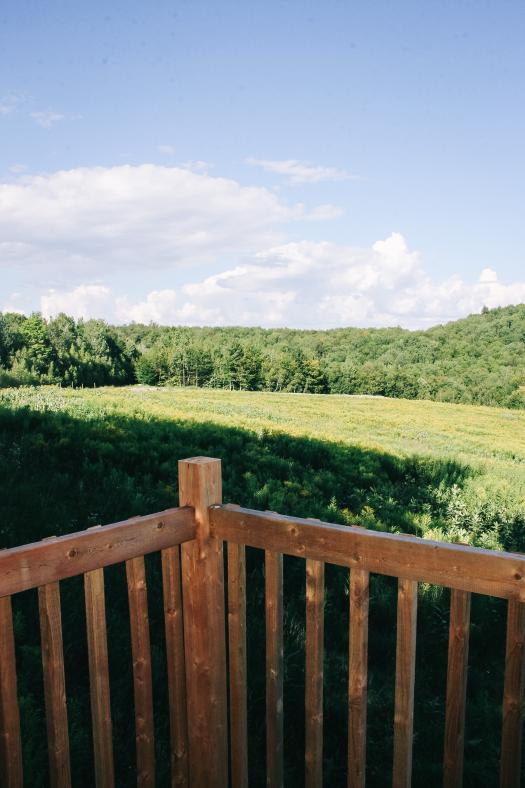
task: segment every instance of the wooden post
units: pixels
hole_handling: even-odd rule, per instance
[[[324,663],[324,588],[325,564],[322,562],[306,559],[306,609],[305,686],[305,788],[317,788],[323,784],[323,689]]]
[[[413,718],[416,644],[417,602],[418,583],[410,580],[399,578],[398,585],[396,673],[394,727],[394,739],[393,788],[410,788],[412,771]]]
[[[444,788],[454,788],[463,784],[464,739],[469,640],[471,593],[451,589],[447,680],[445,729],[444,742],[443,784]]]
[[[502,730],[500,784],[501,788],[519,788],[521,780],[521,761],[523,702],[523,698],[525,679],[525,604],[510,599],[508,604],[504,690],[502,717]]]
[[[228,619],[229,653],[230,705],[231,774],[231,788],[248,788],[248,740],[247,717],[247,664],[246,641],[246,558],[244,545],[228,543]]]
[[[183,607],[186,674],[190,786],[194,788],[225,788],[228,784],[228,760],[224,580],[223,543],[210,535],[209,506],[221,503],[221,464],[219,459],[197,457],[179,461],[179,497],[181,506],[193,506],[195,510],[196,539],[183,544],[181,549],[182,565]]]
[[[348,788],[364,788],[366,779],[366,736],[367,714],[368,658],[369,582],[369,572],[359,569],[351,569],[349,599],[350,611],[348,710]]]
[[[0,669],[0,785],[4,788],[23,788],[22,752],[19,711],[17,695],[17,680],[11,597],[0,597],[0,642],[1,646]]]

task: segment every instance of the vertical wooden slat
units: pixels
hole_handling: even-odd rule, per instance
[[[0,784],[4,788],[22,788],[23,782],[19,710],[17,695],[17,681],[14,638],[12,616],[11,596],[0,597],[0,747]]]
[[[462,785],[465,717],[469,640],[471,593],[452,589],[450,601],[450,614],[447,679],[445,732],[444,742],[443,781],[444,788],[457,788]]]
[[[349,674],[348,746],[348,788],[365,788],[366,763],[367,684],[368,672],[368,626],[369,604],[369,572],[352,568],[350,576],[350,601]]]
[[[306,652],[305,675],[305,788],[318,788],[322,786],[323,734],[323,697],[324,653],[324,563],[314,560],[306,560]]]
[[[54,582],[38,588],[40,626],[42,650],[43,672],[46,714],[47,737],[50,773],[50,783],[53,788],[68,788],[71,784],[68,727],[65,682],[59,582]]]
[[[184,644],[180,561],[179,546],[175,546],[161,551],[162,563],[167,662],[168,688],[170,716],[171,754],[171,786],[188,786],[188,740],[186,710],[186,685],[184,655]]]
[[[155,760],[151,662],[147,594],[144,558],[142,556],[126,561],[133,668],[136,740],[137,784],[140,788],[153,788],[155,781]]]
[[[179,497],[181,506],[193,506],[195,510],[196,539],[182,544],[182,570],[184,634],[185,646],[190,785],[194,788],[222,788],[228,784],[227,684],[223,544],[210,534],[209,506],[221,503],[221,460],[209,458],[192,458],[179,461]]]
[[[501,788],[519,788],[521,775],[522,714],[523,714],[525,635],[525,604],[514,600],[508,601],[504,690],[502,716],[502,735],[500,781]]]
[[[114,788],[114,772],[112,738],[112,726],[110,702],[110,692],[105,603],[104,574],[103,569],[97,569],[84,574],[84,581],[88,653],[89,658],[90,692],[95,768],[96,782],[97,788]]]
[[[228,542],[227,552],[228,558],[228,617],[229,651],[230,703],[231,776],[232,788],[248,788],[248,752],[247,729],[247,675],[246,652],[246,581],[245,546]]]
[[[265,551],[266,630],[266,727],[267,787],[272,788],[282,788],[283,784],[283,555],[270,551]]]
[[[417,582],[400,578],[398,584],[397,632],[394,737],[393,788],[408,788],[411,784],[412,762],[413,721],[417,610]]]

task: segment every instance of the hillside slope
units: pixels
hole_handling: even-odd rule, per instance
[[[491,310],[423,331],[410,331],[400,328],[378,329],[345,328],[327,331],[304,331],[291,329],[162,327],[154,325],[107,326],[102,320],[76,321],[63,314],[48,322],[40,316],[0,315],[0,386],[47,383],[59,383],[66,386],[123,385],[133,383],[286,392],[357,394],[525,408],[525,304]]]

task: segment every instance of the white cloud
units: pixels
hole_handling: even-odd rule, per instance
[[[317,183],[325,181],[339,181],[352,179],[356,177],[345,171],[337,168],[310,164],[312,163],[296,160],[267,160],[250,157],[245,160],[247,164],[260,167],[266,171],[285,176],[290,183],[298,184],[311,183]]]
[[[479,279],[479,283],[490,283],[497,282],[497,273],[492,269],[487,267],[482,270]]]
[[[119,322],[156,322],[161,324],[286,326],[313,328],[348,326],[386,326],[425,327],[480,311],[483,305],[492,307],[525,301],[525,281],[503,284],[492,269],[483,269],[477,282],[467,282],[457,275],[436,282],[425,272],[420,255],[409,249],[402,235],[394,233],[368,248],[358,248],[330,243],[305,241],[274,246],[255,255],[250,262],[242,263],[197,281],[189,281],[178,289],[153,290],[142,300],[134,302],[127,296],[111,294],[104,288],[78,288],[59,297],[55,292],[43,305],[44,311],[55,313],[61,309],[71,311],[72,306],[86,316],[101,315]]]
[[[0,99],[0,115],[9,115],[15,112],[20,104],[24,102],[24,96],[16,94],[10,94]]]
[[[30,282],[41,297],[41,310],[48,316],[64,311],[77,316],[102,316],[110,320],[190,324],[318,327],[388,325],[423,327],[496,306],[525,301],[525,281],[504,282],[494,269],[480,266],[479,280],[471,282],[457,275],[442,279],[430,276],[419,253],[411,249],[402,235],[396,232],[364,249],[325,241],[301,240],[286,243],[286,227],[295,220],[327,220],[341,214],[337,206],[321,205],[308,210],[300,203],[288,204],[269,189],[244,186],[233,180],[193,171],[202,162],[193,162],[192,168],[153,165],[83,168],[40,175],[22,174],[0,185],[0,271],[9,271],[10,287],[21,290],[21,282]],[[131,281],[144,283],[142,294],[130,296]],[[8,303],[21,304],[3,293]],[[207,273],[195,272],[197,264]]]
[[[44,111],[36,111],[30,113],[30,117],[39,125],[44,128],[49,129],[58,122],[65,119],[65,115],[50,110]]]
[[[284,225],[296,219],[309,219],[308,213],[301,204],[291,205],[284,202],[268,189],[244,186],[233,180],[194,172],[186,168],[146,165],[80,168],[43,175],[24,175],[0,186],[0,267],[16,264],[30,270],[57,274],[69,286],[121,269],[168,268],[215,260],[222,256],[250,254],[282,240]],[[16,262],[10,253],[17,249]],[[314,208],[310,218],[317,219]]]
[[[41,296],[40,310],[46,318],[54,317],[62,312],[76,318],[85,317],[98,317],[103,316],[107,313],[108,317],[112,318],[112,298],[110,290],[105,285],[87,284],[79,286],[68,292],[51,290]]]

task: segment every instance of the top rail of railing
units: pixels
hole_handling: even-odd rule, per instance
[[[164,549],[194,539],[196,529],[193,507],[172,508],[172,509],[103,526],[95,526],[82,531],[0,551],[0,597],[6,596],[67,578]]]
[[[427,540],[413,536],[372,531],[356,526],[345,526],[243,508],[231,504],[211,507],[210,512],[211,533],[218,539],[290,555],[407,579],[503,598],[525,601],[525,554],[501,552],[457,544]]]

